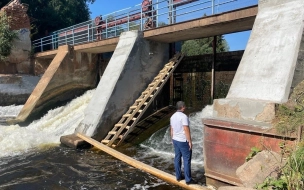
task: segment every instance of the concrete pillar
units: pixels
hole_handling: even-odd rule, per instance
[[[109,63],[88,106],[85,111],[85,117],[76,130],[76,132],[80,132],[97,140],[102,140],[140,95],[141,93],[159,72],[168,61],[168,45],[166,44],[156,42],[148,41],[143,38],[143,33],[139,31],[130,31],[121,34],[119,42]]]
[[[259,10],[246,48],[244,54],[226,98],[221,100],[215,100],[214,105],[214,117],[261,122],[265,124],[261,125],[268,126],[265,123],[270,123],[275,116],[275,104],[285,103],[288,99],[294,87],[304,79],[304,36],[303,32],[304,24],[304,0],[259,0]]]

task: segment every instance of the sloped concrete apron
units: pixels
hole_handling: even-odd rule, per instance
[[[33,116],[53,107],[59,102],[71,99],[89,89],[94,88],[96,83],[97,77],[96,60],[96,56],[92,54],[78,53],[74,52],[71,46],[66,45],[64,46],[60,46],[57,54],[48,67],[30,96],[27,100],[19,114],[16,118],[6,121],[10,124],[24,122],[28,117]]]

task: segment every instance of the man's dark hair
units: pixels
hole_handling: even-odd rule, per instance
[[[185,107],[185,102],[181,101],[179,101],[176,103],[176,107],[178,111],[179,110],[183,107]]]

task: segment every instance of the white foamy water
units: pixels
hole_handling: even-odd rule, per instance
[[[76,98],[66,105],[52,110],[48,111],[48,113],[38,120],[33,121],[32,123],[25,127],[21,127],[18,125],[14,125],[6,126],[0,124],[0,157],[19,155],[35,149],[43,148],[47,146],[58,145],[60,142],[60,137],[64,135],[72,134],[79,123],[83,120],[84,116],[84,110],[87,106],[95,90],[90,90],[80,97]],[[21,110],[22,106],[8,106],[4,107],[0,107],[0,117],[6,117],[7,115],[14,116],[18,115],[19,111]]]
[[[58,145],[60,142],[60,137],[66,135],[74,133],[75,129],[84,118],[84,111],[88,104],[95,90],[90,90],[80,97],[76,98],[66,105],[49,111],[46,115],[39,119],[34,121],[27,126],[12,125],[8,126],[0,124],[0,157],[13,156],[22,154],[30,151],[42,149],[46,147]],[[150,150],[145,152],[140,159],[150,158],[149,160],[160,162],[165,165],[170,165],[173,157],[174,157],[173,147],[171,143],[169,126],[157,132],[142,144],[142,146]],[[207,106],[203,111],[190,115],[190,125],[193,144],[193,155],[192,164],[203,164],[203,129],[202,118],[208,117],[210,114],[211,106]],[[8,106],[4,107],[0,107],[0,117],[6,117],[7,115],[16,117],[22,108],[22,106]]]
[[[172,162],[173,157],[174,159],[174,150],[170,135],[170,126],[162,129],[152,135],[149,139],[144,142],[141,146],[150,150],[145,152],[145,154],[142,154],[140,159],[149,159],[164,165],[169,166]],[[189,116],[192,141],[193,145],[192,156],[192,164],[196,164],[201,165],[203,162],[203,126],[202,119],[207,118],[212,116],[212,106],[207,106],[200,112],[194,113]],[[157,157],[154,156],[157,155]]]
[[[23,106],[24,105],[17,105],[19,106],[12,105],[11,106],[7,106],[1,107],[0,105],[0,118],[11,118],[11,117],[13,118],[17,116],[21,110]]]

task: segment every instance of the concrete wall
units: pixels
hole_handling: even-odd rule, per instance
[[[298,55],[297,63],[294,74],[294,78],[292,84],[292,89],[296,87],[303,79],[304,81],[304,31],[302,34],[302,38],[300,48]]]
[[[109,63],[99,83],[95,93],[85,111],[85,118],[77,128],[75,132],[80,132],[97,140],[102,140],[140,95],[141,93],[159,72],[163,66],[168,60],[168,45],[160,43],[149,41],[143,39],[143,33],[138,31],[131,31],[121,34],[119,42]]]
[[[298,58],[303,56],[303,51],[300,51],[301,40],[303,36],[304,18],[304,0],[259,0],[259,11],[254,24],[249,40],[239,67],[228,94],[226,98],[242,98],[267,101],[271,102],[280,103],[286,102],[289,96],[292,82],[294,77],[294,73],[297,63],[300,64]],[[303,75],[301,77],[303,81]]]
[[[32,73],[32,65],[30,59],[31,46],[30,31],[30,21],[27,12],[28,7],[24,4],[20,3],[20,0],[14,0],[6,6],[1,9],[1,12],[5,12],[9,18],[9,25],[11,30],[18,32],[18,39],[14,40],[13,45],[10,56],[8,58],[5,62],[0,62],[0,74],[15,74],[17,73],[22,74],[27,74]]]
[[[37,84],[40,78],[39,76],[21,75],[6,75],[0,74],[0,106],[19,105],[23,105],[26,101],[30,95]]]
[[[31,74],[33,70],[33,66],[30,59],[31,49],[30,29],[25,28],[21,28],[23,29],[18,30],[18,39],[15,40],[13,44],[14,46],[11,51],[11,55],[10,55],[8,60],[9,64],[16,64],[17,73],[22,74]]]

